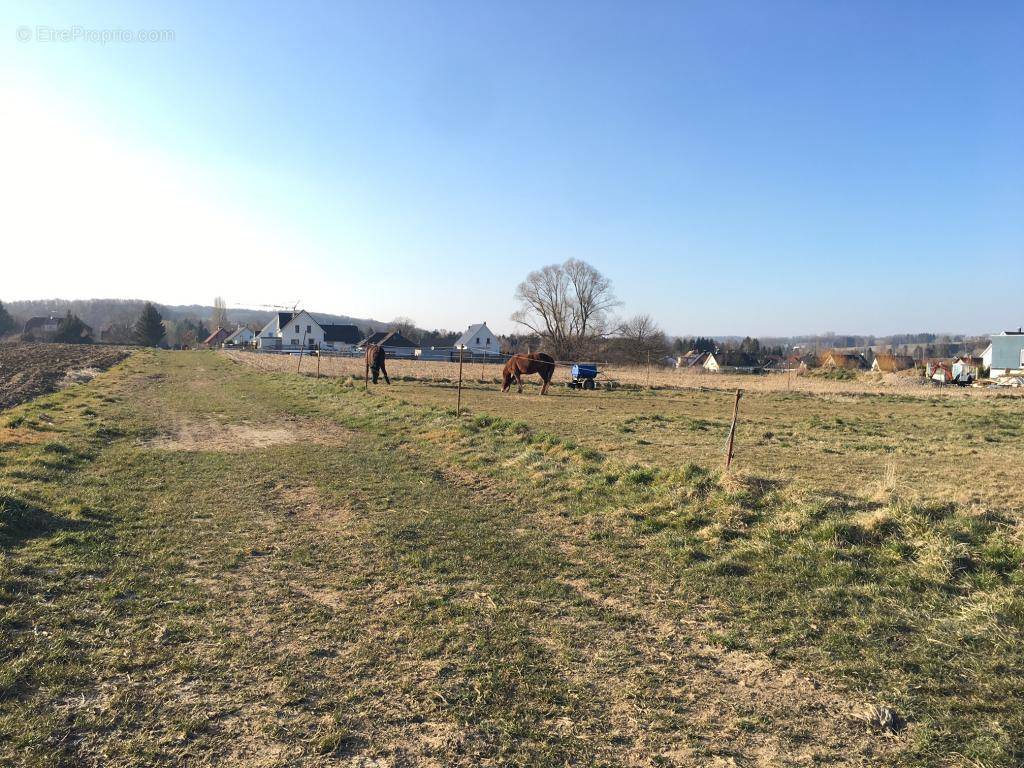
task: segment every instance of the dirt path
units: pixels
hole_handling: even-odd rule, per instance
[[[325,448],[319,472],[276,479],[261,505],[231,531],[240,562],[225,573],[217,560],[192,560],[184,578],[209,590],[215,606],[198,653],[209,673],[200,676],[160,675],[178,691],[180,705],[214,712],[204,724],[223,763],[259,765],[339,759],[371,759],[375,765],[496,765],[525,752],[535,764],[579,760],[620,765],[874,765],[892,744],[865,733],[850,717],[855,704],[810,678],[779,667],[765,657],[714,643],[722,628],[655,599],[656,585],[645,585],[629,571],[609,582],[605,566],[593,577],[593,562],[607,555],[550,515],[520,514],[520,501],[509,489],[497,494],[444,462],[426,459],[411,447],[396,454],[375,448],[365,434],[354,433],[346,444]],[[209,446],[179,446],[182,452],[222,449],[220,434],[211,431]],[[224,644],[241,644],[229,660],[218,660]],[[398,503],[412,484],[422,489],[410,503]],[[401,470],[401,482],[379,481]]]
[[[225,582],[235,600],[267,584],[263,625],[245,630],[264,634],[273,652],[320,648],[331,661],[315,661],[325,674],[355,690],[371,685],[406,703],[400,707],[361,700],[365,715],[346,721],[353,734],[352,752],[391,764],[461,764],[456,744],[483,758],[500,753],[501,744],[484,735],[497,716],[493,706],[445,706],[453,682],[485,702],[475,665],[460,657],[424,658],[416,641],[393,647],[392,636],[422,632],[423,611],[408,608],[441,602],[443,610],[472,611],[476,634],[508,633],[506,644],[485,651],[483,669],[524,664],[529,685],[518,690],[518,708],[534,732],[556,735],[555,753],[624,765],[875,765],[898,744],[867,732],[854,716],[865,704],[759,654],[724,646],[725,628],[672,598],[668,586],[644,575],[644,557],[624,562],[545,505],[533,505],[516,483],[484,482],[434,446],[406,444],[398,454],[376,448],[373,434],[354,433],[344,447],[346,461],[324,454],[330,477],[295,476],[278,480],[269,505],[272,523],[265,543],[259,535],[253,547],[262,554]],[[277,620],[281,606],[308,605],[364,622],[355,647],[336,648],[319,628],[306,626],[299,639],[281,636]],[[222,447],[223,431],[183,430],[211,448]],[[320,552],[316,564],[295,565],[294,552],[309,547]],[[411,726],[420,718],[446,737],[422,739]],[[355,592],[340,585],[357,574],[367,574],[365,586]],[[356,679],[339,668],[367,658],[368,648],[373,648]],[[246,424],[246,430],[263,432],[277,428],[271,421]],[[456,628],[453,639],[460,646],[472,645]],[[424,509],[407,497],[413,484]],[[251,606],[228,615],[254,615]],[[178,448],[196,450],[195,441]],[[281,504],[294,510],[281,516]],[[549,698],[551,686],[562,693]]]

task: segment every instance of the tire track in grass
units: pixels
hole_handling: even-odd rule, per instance
[[[195,764],[311,764],[367,757],[395,765],[473,765],[521,759],[533,765],[561,765],[578,753],[537,729],[540,715],[565,696],[556,675],[546,668],[522,616],[478,610],[487,588],[471,574],[428,567],[422,552],[437,551],[429,521],[421,517],[428,501],[444,490],[428,475],[404,475],[399,486],[366,491],[374,476],[394,469],[388,450],[334,445],[320,450],[317,465],[246,488],[242,482],[209,486],[209,477],[242,477],[242,466],[273,460],[288,466],[303,456],[294,446],[248,453],[172,452],[143,461],[131,486],[143,489],[145,516],[132,522],[141,548],[174,553],[169,561],[152,564],[154,580],[177,579],[191,588],[175,592],[181,615],[150,628],[137,641],[156,646],[157,657],[128,687],[131,700],[151,714],[129,721],[147,734],[152,764],[188,759]],[[138,746],[118,727],[105,733],[87,732],[76,754],[87,763],[128,764]],[[407,503],[389,505],[385,498],[405,494]]]
[[[462,469],[456,451],[416,441],[403,420],[367,423],[358,416],[345,422],[363,430],[381,429],[400,446],[401,460],[394,463],[386,478],[431,474],[450,490],[416,521],[404,516],[382,518],[377,535],[405,553],[418,568],[440,569],[444,578],[458,572],[463,579],[486,580],[487,600],[506,609],[505,622],[513,615],[524,615],[532,636],[572,693],[574,705],[550,712],[542,724],[549,732],[566,735],[578,754],[622,764],[686,764],[693,761],[737,760],[766,765],[821,763],[850,765],[872,764],[893,750],[895,744],[867,734],[850,719],[856,704],[811,677],[777,665],[764,655],[728,648],[719,640],[728,630],[683,606],[663,601],[651,579],[579,535],[559,513],[537,511],[552,506],[524,491],[512,473],[503,484]],[[391,504],[393,488],[379,497],[378,506]],[[362,401],[347,403],[346,410],[362,411]],[[600,558],[611,559],[599,569],[592,566]]]
[[[768,666],[766,696],[752,696],[722,668],[720,648],[695,643],[701,632],[663,631],[679,611],[655,604],[648,589],[636,587],[636,566],[611,579],[603,548],[580,537],[555,513],[537,513],[532,495],[512,477],[481,489],[478,476],[459,475],[459,460],[442,446],[424,444],[400,413],[388,423],[385,441],[379,424],[359,423],[366,405],[353,399],[344,404],[360,433],[335,443],[278,445],[243,451],[154,451],[136,443],[120,445],[100,466],[120,519],[113,528],[120,567],[138,572],[120,585],[106,646],[83,645],[83,653],[98,663],[81,702],[67,697],[67,762],[86,765],[180,764],[411,765],[664,765],[864,763],[865,744],[852,733],[843,754],[827,708],[816,714],[782,670]],[[227,422],[242,416],[230,403],[235,390],[259,396],[262,384],[212,370],[195,371],[169,357],[166,379],[123,394],[131,407],[147,409],[147,425],[161,419],[151,411],[179,382],[206,381],[210,399],[178,398],[173,417],[200,418],[216,409]],[[287,405],[256,419],[257,426],[279,420]],[[768,694],[791,697],[798,714],[787,713],[788,701],[766,701]],[[113,584],[80,584],[83,596]]]
[[[632,762],[685,765],[708,760],[753,765],[875,765],[899,745],[866,733],[852,718],[858,705],[810,676],[778,665],[762,654],[727,648],[720,641],[726,629],[683,605],[675,604],[649,572],[645,579],[642,557],[632,564],[619,560],[584,536],[542,498],[516,498],[521,487],[514,478],[504,483],[424,454],[422,448],[407,444],[404,452],[434,466],[450,484],[470,494],[471,506],[490,507],[497,498],[502,504],[490,514],[513,525],[501,533],[508,548],[518,547],[538,554],[534,572],[549,582],[547,588],[534,581],[533,588],[549,596],[538,601],[547,615],[541,623],[560,628],[545,640],[568,660],[566,673],[580,678],[607,704],[591,725],[596,734],[610,723],[622,730],[613,740],[621,751],[627,741]],[[565,591],[552,600],[552,584]],[[530,510],[522,515],[508,505]]]

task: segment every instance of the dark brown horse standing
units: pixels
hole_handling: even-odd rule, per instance
[[[369,379],[369,375],[372,371],[372,380],[374,384],[378,383],[379,374],[383,374],[386,383],[390,386],[390,380],[387,373],[385,365],[385,351],[382,346],[374,345],[367,345],[365,356],[366,372],[366,379]]]
[[[536,373],[540,375],[543,381],[541,395],[545,394],[553,376],[555,368],[555,361],[551,356],[545,353],[513,354],[504,367],[502,392],[509,391],[513,378],[517,383],[519,393],[523,393],[522,376]]]

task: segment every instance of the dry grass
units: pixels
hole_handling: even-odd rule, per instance
[[[1024,752],[1024,609],[1019,459],[1024,427],[1017,400],[924,398],[843,393],[751,392],[743,402],[738,470],[724,478],[716,472],[731,402],[728,392],[691,390],[500,395],[493,384],[469,386],[467,415],[455,417],[452,388],[443,382],[401,381],[363,393],[351,380],[256,371],[209,353],[141,353],[89,383],[18,407],[5,434],[43,438],[0,442],[0,763],[25,766],[244,765],[667,765],[1019,766]],[[173,449],[153,450],[147,440],[186,432],[195,439]],[[240,429],[290,438],[232,442]],[[960,472],[986,488],[964,495]]]
[[[774,373],[760,375],[720,374],[659,367],[602,365],[599,379],[620,386],[662,389],[688,389],[743,390],[748,392],[771,393],[790,392],[823,395],[862,394],[894,394],[933,398],[963,399],[997,397],[1024,397],[1024,390],[965,388],[950,386],[937,386],[920,377],[906,374],[861,373],[848,380],[837,380],[814,374]],[[440,383],[458,382],[460,365],[455,362],[388,359],[387,368],[391,379]],[[220,352],[229,358],[246,363],[265,371],[315,373],[318,359],[305,355],[300,363],[298,356],[232,350]],[[323,356],[320,360],[320,375],[363,380],[364,364],[362,357]],[[463,365],[463,383],[500,383],[502,363],[467,363]],[[555,384],[563,384],[570,379],[569,366],[559,364],[554,379]]]
[[[1024,444],[1024,419],[1018,398],[952,387],[937,389],[925,386],[922,393],[831,391],[828,386],[851,388],[859,382],[813,381],[824,391],[811,392],[771,388],[780,381],[771,377],[718,377],[708,374],[698,379],[728,383],[731,378],[765,386],[761,389],[747,388],[741,403],[734,466],[743,471],[781,479],[812,492],[823,487],[882,501],[897,493],[907,497],[954,499],[960,504],[1005,505],[1007,499],[1024,499],[1024,477],[1018,468]],[[525,395],[502,394],[496,380],[485,381],[477,365],[475,372],[467,367],[461,405],[469,412],[523,421],[552,434],[568,437],[622,465],[645,464],[671,471],[691,463],[721,467],[733,401],[728,386],[651,390],[576,392],[556,386],[547,397],[538,397],[536,382],[529,385]],[[453,409],[456,404],[456,387],[443,379],[423,380],[397,372],[448,372],[448,363],[395,362],[394,386],[378,385],[373,391],[411,403]],[[285,361],[277,356],[233,353],[230,358],[252,365],[281,367]]]

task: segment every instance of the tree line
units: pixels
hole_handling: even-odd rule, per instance
[[[602,360],[610,362],[644,364],[692,352],[738,351],[762,360],[799,351],[805,353],[845,347],[859,348],[872,356],[872,350],[911,355],[916,358],[946,357],[973,352],[988,339],[921,333],[884,337],[826,334],[815,336],[759,339],[753,338],[718,340],[707,336],[669,338],[649,313],[622,318],[615,311],[622,306],[609,279],[583,260],[571,259],[530,272],[513,292],[517,307],[511,318],[524,331],[501,337],[504,352],[547,351],[560,360]],[[227,305],[222,297],[216,297],[208,319],[181,314],[182,307],[172,313],[172,318],[165,318],[153,303],[129,300],[22,302],[35,311],[37,306],[64,306],[68,310],[59,323],[56,341],[85,344],[96,340],[94,331],[72,307],[92,316],[98,311],[95,305],[103,305],[105,317],[113,313],[116,319],[104,326],[102,342],[194,348],[210,335],[212,329],[229,326]],[[398,332],[423,347],[451,347],[461,333],[445,329],[422,330],[409,317],[397,317],[389,323],[368,323],[360,329],[365,338],[383,327]],[[17,331],[17,321],[0,301],[0,336]],[[246,310],[247,326],[256,333],[266,321],[257,322],[255,317],[267,315]]]
[[[166,331],[161,314],[152,303],[146,302],[140,315],[130,329],[129,336],[125,341],[146,346],[160,346],[165,342]],[[69,309],[63,318],[58,321],[56,331],[50,339],[59,343],[95,343],[93,329]],[[17,328],[17,322],[0,300],[0,336],[14,332]],[[31,340],[31,332],[29,332],[24,340]]]
[[[975,352],[987,343],[987,338],[941,335],[931,333],[901,334],[885,337],[827,334],[816,336],[780,338],[752,338],[719,340],[702,336],[669,338],[649,314],[639,314],[623,319],[614,314],[621,304],[615,295],[611,281],[586,262],[571,258],[561,264],[549,265],[529,273],[513,292],[517,307],[511,319],[526,330],[522,337],[511,336],[510,351],[545,350],[561,360],[606,360],[610,362],[645,363],[693,352],[737,351],[761,361],[794,353],[809,355],[837,348],[859,348],[870,358],[878,351],[906,354],[917,358],[946,357]]]

